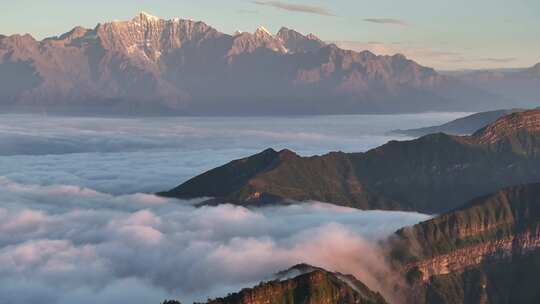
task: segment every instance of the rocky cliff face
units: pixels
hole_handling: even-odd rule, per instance
[[[417,225],[399,230],[392,242],[393,250],[391,255],[405,274],[413,291],[411,295],[415,303],[532,303],[540,297],[540,293],[528,283],[517,285],[515,283],[536,278],[539,268],[538,260],[540,253],[540,184],[530,184],[503,189],[491,195],[476,199],[460,208]]]
[[[332,273],[322,269],[304,265],[299,265],[290,269],[289,272],[293,271],[302,273],[289,279],[270,281],[272,282],[262,283],[255,287],[243,290],[238,293],[232,294],[226,297],[209,301],[208,304],[265,304],[276,303],[291,304],[300,303],[323,304],[343,304],[347,303],[370,304],[382,304],[387,303],[380,294],[372,291],[354,277],[337,273]]]
[[[540,134],[536,125],[540,111],[534,110],[522,114],[506,116],[471,136],[453,136],[442,134],[433,134],[412,141],[402,142],[392,142],[365,153],[346,153],[336,152],[321,156],[301,157],[290,151],[279,152],[270,150],[246,159],[238,160],[194,178],[162,195],[182,198],[211,196],[217,198],[213,202],[228,202],[240,204],[266,204],[289,199],[299,201],[315,200],[364,209],[394,209],[438,213],[455,208],[464,202],[480,195],[484,195],[506,186],[540,181],[540,163],[539,152]],[[268,155],[272,161],[260,166],[251,162],[255,159],[266,159]],[[215,184],[219,184],[219,191],[214,191]]]
[[[520,257],[540,249],[540,229],[534,231],[528,231],[505,238],[491,241],[481,244],[455,250],[450,253],[440,255],[420,262],[408,264],[410,271],[420,271],[423,282],[427,282],[431,277],[450,274],[458,274],[468,269],[484,264],[494,263]]]
[[[262,27],[253,33],[223,34],[205,23],[179,19],[165,20],[142,13],[128,21],[118,21],[100,24],[92,30],[78,27],[61,36],[38,41],[27,35],[1,36],[0,41],[0,92],[2,109],[77,112],[151,112],[216,114],[329,113],[393,112],[425,110],[454,110],[470,108],[498,107],[497,98],[463,85],[401,56],[377,56],[371,53],[346,51],[325,43],[312,34],[306,36],[284,27],[275,36]]]

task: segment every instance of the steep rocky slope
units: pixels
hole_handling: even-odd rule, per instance
[[[332,273],[320,268],[312,267],[308,265],[297,265],[286,272],[288,273],[295,272],[300,274],[289,278],[262,283],[255,287],[243,290],[237,293],[231,294],[224,298],[210,300],[207,304],[264,304],[268,303],[283,304],[309,303],[314,304],[383,304],[387,303],[380,294],[372,291],[361,282],[352,276],[336,273]]]
[[[528,184],[503,189],[493,194],[475,199],[460,208],[423,223],[402,229],[396,233],[393,243],[392,257],[405,273],[413,292],[411,301],[415,303],[536,303],[540,298],[540,292],[535,286],[540,268],[540,184]]]
[[[334,152],[323,156],[301,157],[288,150],[278,152],[270,149],[251,157],[235,161],[196,177],[161,195],[181,198],[214,197],[213,203],[229,202],[239,204],[266,204],[290,200],[301,201],[315,200],[364,209],[394,209],[438,213],[455,208],[464,202],[478,196],[490,193],[506,186],[540,181],[540,109],[505,116],[470,136],[452,136],[440,133],[426,136],[415,140],[402,142],[393,141],[365,153],[350,153]]]
[[[402,56],[377,56],[369,52],[356,52],[339,49],[336,45],[328,45],[313,35],[303,35],[293,30],[282,28],[275,36],[262,27],[252,33],[223,34],[203,22],[179,19],[165,20],[142,13],[130,20],[99,24],[93,29],[78,27],[63,35],[38,41],[29,35],[0,36],[0,106],[1,110],[96,113],[239,114],[290,114],[388,112],[409,112],[423,110],[476,110],[501,107],[502,100],[424,67]]]
[[[499,110],[475,113],[449,122],[438,126],[433,126],[414,129],[402,130],[394,130],[393,133],[409,135],[410,136],[423,136],[439,132],[454,135],[469,135],[504,116],[512,113],[525,111],[525,109],[510,109],[506,110]]]

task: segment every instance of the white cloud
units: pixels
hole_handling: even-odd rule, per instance
[[[61,185],[74,186],[69,191],[79,191],[79,187],[117,194],[129,194],[141,192],[155,192],[170,188],[204,171],[223,164],[233,159],[253,154],[270,147],[277,149],[289,148],[303,155],[322,154],[332,151],[356,152],[363,151],[385,143],[390,140],[404,137],[387,134],[389,130],[412,128],[437,124],[451,120],[464,114],[448,113],[428,114],[412,115],[374,115],[306,117],[228,118],[213,117],[191,118],[163,118],[131,119],[48,117],[19,115],[0,115],[0,175],[25,185]]]
[[[257,5],[273,7],[278,9],[287,11],[304,13],[313,14],[324,16],[335,16],[330,10],[319,6],[307,5],[293,4],[280,1],[253,1],[251,2]]]
[[[49,296],[60,304],[73,295],[71,290],[95,289],[98,294],[111,285],[120,284],[124,280],[134,279],[156,289],[156,294],[172,296],[190,300],[219,295],[268,278],[271,274],[300,262],[308,262],[333,270],[353,273],[375,288],[384,291],[387,286],[380,285],[376,274],[388,272],[374,241],[403,226],[427,219],[425,215],[399,212],[361,211],[317,203],[249,210],[245,208],[229,205],[198,208],[180,201],[157,198],[161,204],[148,204],[130,203],[131,196],[113,196],[97,192],[89,197],[84,190],[65,196],[47,197],[54,186],[32,186],[35,196],[28,196],[27,187],[5,180],[0,186],[0,199],[8,202],[0,211],[0,286],[12,287],[9,283],[26,281],[61,296]],[[0,287],[0,302],[9,300],[9,294]],[[35,292],[29,287],[28,293]]]
[[[363,20],[366,22],[382,24],[386,24],[402,26],[409,26],[409,23],[403,20],[394,18],[367,18]]]
[[[400,227],[428,218],[419,214],[398,212],[362,211],[317,203],[255,209],[226,205],[198,208],[193,207],[195,202],[165,199],[146,193],[167,189],[205,170],[235,158],[257,152],[268,147],[291,148],[304,154],[325,153],[330,150],[361,151],[396,138],[385,133],[391,129],[416,127],[443,122],[454,118],[460,114],[380,116],[269,118],[205,118],[131,119],[71,118],[21,116],[3,116],[0,125],[0,277],[0,303],[38,303],[50,304],[87,303],[157,303],[166,298],[178,298],[187,301],[222,295],[268,278],[273,273],[299,262],[306,262],[342,272],[351,272],[375,288],[386,291],[386,286],[380,284],[376,274],[387,272],[374,243]]]

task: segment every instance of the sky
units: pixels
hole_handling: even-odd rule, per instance
[[[93,27],[100,22],[130,19],[141,11],[165,18],[177,17],[204,21],[221,31],[231,33],[237,30],[252,31],[261,25],[275,32],[283,25],[305,33],[314,33],[324,40],[334,42],[341,46],[356,50],[368,49],[378,54],[402,53],[423,64],[443,70],[526,67],[540,62],[540,0],[454,0],[450,1],[432,0],[393,1],[341,0],[326,1],[318,0],[285,0],[279,1],[235,0],[220,1],[214,0],[114,0],[73,1],[69,0],[0,0],[2,9],[0,13],[0,34],[29,33],[39,38],[61,34],[78,25]]]

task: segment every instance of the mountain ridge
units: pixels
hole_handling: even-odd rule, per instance
[[[354,277],[350,275],[345,275],[338,273],[333,273],[323,269],[305,264],[301,264],[292,267],[282,273],[296,273],[293,276],[262,283],[252,288],[246,288],[237,293],[231,294],[225,297],[207,301],[207,304],[249,304],[278,303],[288,304],[303,303],[323,304],[342,303],[375,304],[386,304],[385,299],[378,293],[371,290],[365,285]]]
[[[269,149],[250,157],[234,161],[193,178],[175,188],[159,194],[164,196],[181,198],[214,197],[212,204],[229,203],[244,205],[262,205],[289,201],[320,201],[362,209],[400,210],[438,213],[449,210],[470,199],[510,185],[540,181],[540,133],[537,127],[540,120],[540,109],[505,116],[471,136],[452,136],[441,133],[428,135],[414,140],[401,142],[395,141],[363,153],[352,153],[334,152],[322,156],[302,157],[286,150],[281,152]],[[212,187],[220,187],[218,192]]]
[[[401,112],[495,107],[504,102],[496,97],[453,80],[402,56],[378,56],[368,52],[356,53],[324,42],[312,34],[306,35],[284,28],[274,35],[261,31],[231,35],[222,33],[203,22],[175,18],[166,20],[142,13],[127,21],[116,21],[99,24],[93,29],[76,27],[64,34],[39,41],[28,35],[14,35],[0,38],[0,75],[1,109],[15,111],[30,111],[73,112],[199,114],[217,115],[242,114],[315,114]]]

